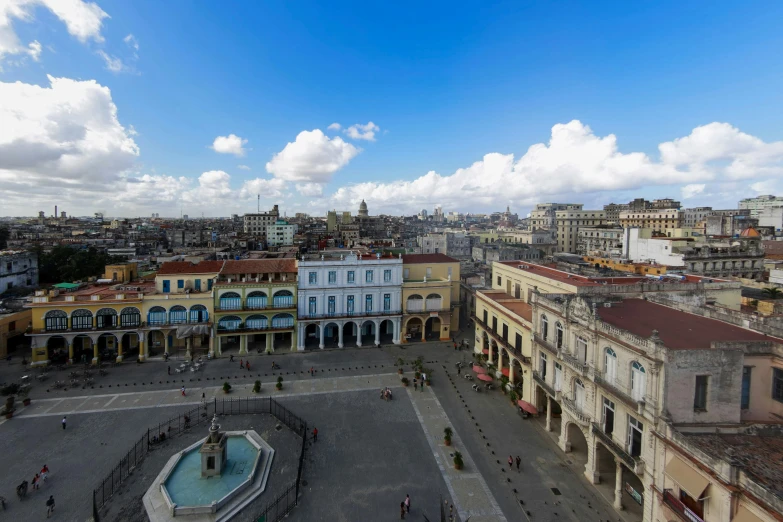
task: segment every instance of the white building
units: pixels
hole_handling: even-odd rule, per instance
[[[298,350],[309,348],[342,347],[354,343],[359,347],[364,344],[399,343],[402,313],[401,298],[403,260],[399,257],[362,256],[351,253],[338,257],[324,257],[300,260],[298,266],[299,281],[298,296]]]
[[[35,253],[24,251],[5,250],[0,252],[0,294],[13,288],[22,287],[34,287],[38,285],[38,261]]]
[[[677,238],[652,238],[649,229],[635,228],[624,228],[622,246],[623,250],[622,257],[634,262],[652,262],[663,265],[675,267],[685,267],[684,254],[676,252],[675,247],[680,245],[684,240]]]
[[[783,197],[777,197],[773,195],[761,195],[754,198],[748,198],[744,199],[739,202],[739,209],[745,209],[750,210],[750,217],[758,217],[761,210],[765,208],[775,207],[779,207],[783,206]]]
[[[777,231],[783,230],[783,206],[778,207],[767,207],[759,210],[757,215],[760,227],[772,227]]]
[[[280,246],[288,246],[293,245],[293,238],[297,228],[295,224],[290,224],[284,220],[277,220],[274,224],[268,225],[266,231],[267,245],[271,247]]]

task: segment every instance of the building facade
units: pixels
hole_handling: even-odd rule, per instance
[[[403,310],[402,335],[403,342],[435,340],[448,340],[459,330],[460,310],[460,265],[458,260],[442,254],[410,254],[402,256],[403,264],[402,294]]]
[[[777,197],[773,195],[761,195],[754,198],[747,198],[739,201],[739,209],[744,210],[750,210],[750,217],[758,217],[762,209],[767,208],[771,208],[783,206],[783,197]]]
[[[315,256],[298,262],[298,350],[332,347],[377,345],[387,341],[398,345],[402,318],[401,284],[403,260],[399,257],[383,257],[379,255],[359,255],[352,252],[338,257]]]
[[[594,227],[584,227],[579,229],[576,252],[578,255],[587,256],[604,256],[608,257],[620,255],[622,251],[623,231],[621,227],[610,225],[601,225]]]
[[[26,251],[2,250],[0,253],[0,294],[15,288],[35,287],[38,286],[38,278],[39,276],[37,255],[31,252]]]
[[[245,214],[243,218],[244,228],[244,232],[257,237],[266,238],[267,228],[269,225],[273,225],[279,218],[279,210],[278,205],[274,205],[272,210],[268,212]]]
[[[267,240],[267,245],[271,247],[288,246],[293,245],[294,236],[297,228],[295,224],[290,224],[284,220],[277,220],[275,223],[267,226],[266,236]]]
[[[586,227],[594,227],[604,224],[605,220],[605,214],[603,210],[583,210],[559,210],[555,212],[557,246],[560,252],[576,253],[579,234],[580,229]]]
[[[638,211],[626,211],[620,213],[620,226],[624,228],[634,227],[651,229],[653,232],[668,235],[674,230],[683,227],[684,223],[684,213],[677,209],[669,208],[665,209]]]

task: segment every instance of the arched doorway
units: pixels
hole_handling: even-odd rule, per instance
[[[418,317],[412,317],[407,321],[406,326],[406,330],[405,341],[410,342],[421,341],[421,337],[423,329],[423,325],[422,320]]]
[[[98,356],[101,361],[116,361],[118,345],[118,339],[113,333],[104,333],[98,337],[97,347],[98,345]],[[116,319],[116,312],[114,316]]]
[[[165,351],[165,335],[159,330],[151,330],[147,336],[147,351],[148,357],[162,356]]]
[[[92,340],[88,335],[82,334],[75,337],[72,342],[73,350],[73,363],[79,364],[85,364],[91,361],[93,357],[93,344]]]
[[[198,304],[192,306],[189,311],[189,321],[192,323],[203,323],[208,322],[209,318],[207,309],[204,305]]]
[[[564,443],[562,446],[565,452],[570,453],[570,458],[580,464],[584,466],[587,462],[588,455],[587,454],[588,447],[585,435],[581,428],[575,422],[567,422],[564,433],[565,439]]]
[[[306,350],[311,350],[319,348],[320,340],[320,329],[318,325],[314,323],[308,324],[305,328],[305,336],[304,345]]]
[[[430,317],[426,320],[425,327],[425,336],[426,340],[431,341],[440,339],[441,326],[441,322],[439,317]]]
[[[498,355],[498,363],[497,368],[502,374],[508,378],[510,372],[509,369],[509,356],[505,349],[501,348],[500,347]]]
[[[137,333],[133,332],[124,333],[120,341],[122,349],[123,360],[127,360],[130,358],[134,359],[138,357],[139,351],[139,338]]]
[[[324,343],[325,347],[330,348],[334,348],[339,346],[339,326],[335,323],[329,323],[324,326]]]
[[[394,321],[387,319],[380,322],[380,340],[381,344],[392,344],[394,337]]]
[[[54,336],[47,339],[46,348],[47,346],[48,359],[51,364],[65,364],[68,360],[68,347],[66,339],[60,336]]]
[[[116,310],[109,308],[104,308],[99,310],[96,314],[96,325],[97,329],[112,328],[116,328],[118,325],[118,315]]]
[[[519,360],[512,356],[511,361],[511,367],[513,370],[513,380],[512,385],[517,389],[520,394],[523,389],[524,377],[524,372],[521,364]]]
[[[278,330],[285,329],[294,329],[294,319],[293,315],[286,313],[280,313],[272,317],[271,325],[272,329]],[[274,349],[291,349],[292,343],[292,332],[277,332],[274,334],[273,345]],[[288,291],[282,291],[275,295],[274,299],[277,299],[278,294]]]
[[[368,320],[362,324],[361,329],[361,341],[363,346],[372,345],[374,344],[375,340],[376,327],[374,321]]]
[[[354,345],[357,339],[358,329],[357,325],[352,321],[347,321],[343,326],[343,342],[344,346]]]

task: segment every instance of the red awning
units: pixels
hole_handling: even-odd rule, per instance
[[[487,349],[483,349],[482,352],[483,354],[487,354],[487,355],[489,354],[489,350]]]
[[[537,415],[538,413],[537,409],[533,405],[526,401],[522,400],[518,400],[517,402],[518,406],[524,410],[525,411],[533,415]]]
[[[509,377],[509,368],[503,368],[501,371],[502,375]]]
[[[493,378],[491,376],[484,373],[485,374],[478,374],[477,377],[480,380],[489,382],[493,381]]]
[[[486,373],[486,369],[476,364],[474,364],[472,368],[475,373],[480,374],[484,374]]]

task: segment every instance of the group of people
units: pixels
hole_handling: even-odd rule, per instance
[[[406,494],[406,496],[405,500],[400,503],[401,515],[401,519],[405,519],[405,517],[406,513],[410,513],[410,496]]]
[[[36,473],[32,480],[32,490],[38,490],[43,482],[48,481],[49,468],[45,463],[39,473]],[[30,483],[26,479],[22,483],[17,486],[16,491],[19,498],[26,497]],[[53,511],[55,504],[53,496],[51,494],[49,498],[46,502],[47,510],[47,517],[49,517]]]
[[[392,393],[391,388],[388,387],[381,389],[380,396],[381,399],[388,401],[392,399]]]

